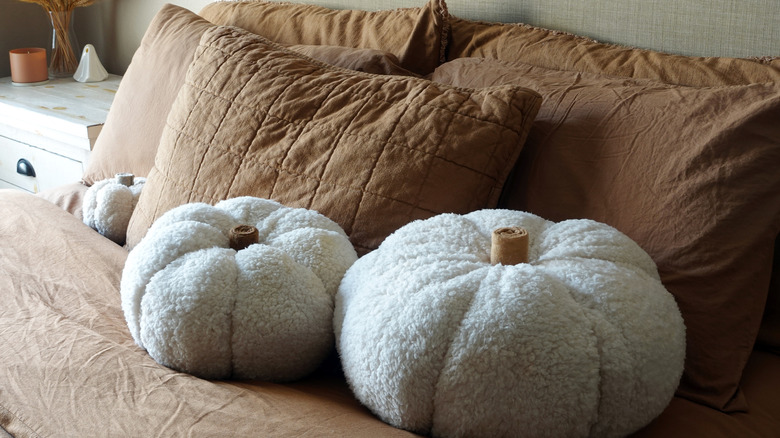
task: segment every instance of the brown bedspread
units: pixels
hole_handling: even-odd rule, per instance
[[[258,382],[219,382],[203,380],[160,366],[132,341],[121,310],[118,286],[127,251],[89,229],[72,216],[43,199],[18,192],[0,191],[0,366],[0,425],[16,437],[35,436],[266,436],[321,437],[365,436],[386,437],[415,435],[389,427],[374,417],[354,399],[342,378],[328,370],[304,381],[287,385]]]
[[[285,437],[378,437],[415,436],[382,423],[354,399],[343,379],[332,367],[323,369],[304,381],[283,385],[261,382],[226,382],[202,380],[161,366],[133,343],[121,312],[118,285],[127,251],[89,229],[76,218],[41,198],[13,191],[0,191],[0,376],[0,426],[15,436],[258,436]],[[758,352],[749,363],[744,386],[751,412],[727,415],[677,398],[666,412],[639,436],[771,437],[780,435],[780,356]]]

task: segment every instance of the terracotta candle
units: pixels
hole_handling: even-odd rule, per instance
[[[48,69],[46,59],[46,51],[42,48],[21,48],[17,49],[13,49],[9,51],[12,81],[16,83],[31,83],[40,82],[48,80]]]

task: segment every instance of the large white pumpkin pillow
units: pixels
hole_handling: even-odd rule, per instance
[[[494,437],[507,436],[602,437],[625,436],[645,425],[662,412],[672,398],[682,373],[685,348],[685,327],[674,299],[661,284],[654,262],[636,243],[613,228],[587,219],[554,223],[528,213],[506,210],[483,210],[464,215],[446,214],[408,224],[389,236],[378,249],[361,258],[347,272],[337,293],[334,325],[344,372],[357,398],[386,422],[411,431],[441,437],[471,436]],[[491,263],[492,231],[504,227],[522,227],[527,237],[527,248],[513,253],[528,256],[516,264],[507,264],[502,256],[513,251],[493,250],[496,264]]]

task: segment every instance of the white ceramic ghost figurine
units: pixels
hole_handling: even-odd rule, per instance
[[[73,77],[76,81],[83,82],[97,82],[105,80],[108,76],[108,73],[98,58],[97,53],[93,45],[87,44],[83,50],[79,65]]]

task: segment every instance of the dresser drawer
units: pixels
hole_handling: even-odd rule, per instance
[[[76,182],[80,180],[84,170],[81,162],[37,148],[0,136],[0,188],[17,188],[34,193],[68,183]],[[21,159],[26,159],[32,166],[35,172],[35,176],[27,176],[17,173],[17,162]]]

